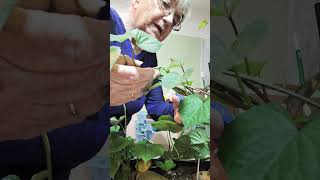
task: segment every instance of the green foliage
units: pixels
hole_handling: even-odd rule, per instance
[[[121,51],[122,50],[118,47],[113,46],[111,47],[110,48],[110,70],[112,67],[116,62],[120,55]]]
[[[159,121],[151,123],[151,125],[155,128],[160,131],[168,131],[173,133],[177,133],[181,131],[183,128],[182,126],[172,121],[164,120],[160,120],[162,121]]]
[[[182,135],[177,139],[173,139],[174,141],[174,145],[178,152],[178,153],[175,151],[172,152],[175,159],[186,159],[193,158],[193,149],[191,148],[185,148],[187,147],[191,147],[191,141],[189,136],[187,135]]]
[[[133,146],[132,150],[132,154],[136,157],[145,161],[146,162],[158,156],[162,156],[164,153],[164,148],[162,145],[158,144],[151,144],[150,142],[146,141],[141,141]]]
[[[130,38],[132,38],[136,41],[134,41],[139,48],[141,48],[141,49],[151,53],[155,53],[160,50],[160,49],[162,45],[157,39],[152,36],[151,36],[143,31],[142,31],[138,29],[134,29],[132,30],[128,30],[125,34],[121,35],[115,35],[111,34],[110,37],[110,41],[113,42],[119,42],[121,43]]]
[[[127,137],[123,137],[121,136],[117,133],[113,133],[111,132],[109,136],[109,144],[112,144],[112,146],[109,146],[109,149],[110,153],[117,153],[123,150],[127,147],[133,144],[133,142],[134,142],[132,138]]]
[[[162,77],[161,82],[162,87],[166,88],[171,89],[177,86],[178,85],[182,82],[182,76],[175,72],[171,72],[166,74]]]
[[[207,26],[208,22],[207,20],[203,20],[199,23],[198,27],[199,31],[201,29],[203,29]]]
[[[210,123],[210,99],[208,99],[203,102],[199,96],[195,95],[190,95],[185,98],[179,105],[179,111],[185,128],[190,128],[197,125],[205,124]]]
[[[259,62],[249,61],[248,63],[250,70],[250,75],[254,77],[258,77],[260,76],[262,71],[264,67],[267,63],[266,61]],[[231,67],[231,70],[239,73],[245,74],[247,73],[246,69],[246,65],[245,63],[242,63],[234,65]]]
[[[160,161],[155,161],[155,164],[160,168],[165,171],[168,171],[175,167],[176,165],[173,160],[169,159],[171,160],[165,160],[164,162]]]
[[[233,123],[225,129],[224,135],[221,140],[220,155],[222,161],[228,173],[231,180],[236,179],[259,180],[269,179],[274,180],[300,179],[317,180],[320,175],[318,163],[320,160],[320,142],[319,138],[320,118],[319,114],[310,117],[309,123],[299,131],[294,126],[289,115],[281,106],[273,104],[267,104],[261,106],[255,107],[237,117]]]

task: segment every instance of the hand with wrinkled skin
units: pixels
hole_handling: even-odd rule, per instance
[[[135,64],[133,61],[124,61],[123,58],[119,58],[115,65],[114,64],[112,68],[110,74],[110,106],[118,106],[137,99],[143,95],[146,88],[152,84],[153,80],[159,76],[159,71],[152,68],[145,68],[135,67],[135,65],[141,66],[142,62],[135,60]]]
[[[180,98],[179,100],[178,96],[174,95],[172,98],[173,107],[174,111],[174,118],[175,122],[181,125],[183,124],[180,114],[178,110],[179,110]]]

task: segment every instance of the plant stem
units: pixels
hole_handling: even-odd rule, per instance
[[[181,85],[185,87],[186,88],[188,88],[192,89],[194,95],[194,91],[198,91],[199,92],[207,95],[210,96],[210,93],[204,91],[200,89],[191,87],[192,86],[185,85]]]
[[[241,94],[245,97],[246,101],[247,104],[250,105],[253,103],[251,101],[247,94],[242,82],[239,74],[237,71],[234,71],[234,73],[235,73],[239,88],[240,88],[241,92]]]
[[[171,139],[170,133],[168,130],[168,144],[170,152],[171,150],[171,144],[170,137]]]
[[[52,180],[52,167],[51,152],[50,145],[48,137],[46,133],[43,133],[42,136],[43,145],[45,150],[46,158],[47,162],[48,176],[48,180]]]
[[[239,33],[238,29],[234,21],[234,20],[231,15],[228,17],[228,19],[230,22],[232,26],[236,37],[238,37]],[[244,61],[246,68],[247,75],[251,76],[249,75],[251,75],[249,64],[248,59],[247,57],[244,57]]]
[[[200,158],[198,158],[197,169],[197,180],[199,180],[200,166]]]
[[[125,117],[125,127],[124,127],[126,130],[127,126],[127,109],[125,104],[123,104]]]

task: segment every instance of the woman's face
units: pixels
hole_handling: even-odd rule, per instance
[[[132,0],[132,21],[134,28],[137,28],[155,37],[160,41],[162,41],[169,35],[172,30],[173,26],[178,22],[175,20],[180,18],[182,13],[177,11],[176,4],[178,0]],[[163,7],[168,7],[169,5],[173,8],[173,13],[167,14],[163,11]],[[162,6],[158,3],[165,3]]]

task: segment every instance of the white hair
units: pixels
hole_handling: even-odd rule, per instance
[[[191,8],[191,0],[177,0],[178,4],[177,3],[177,7],[183,14],[184,18],[183,20],[190,14]]]

